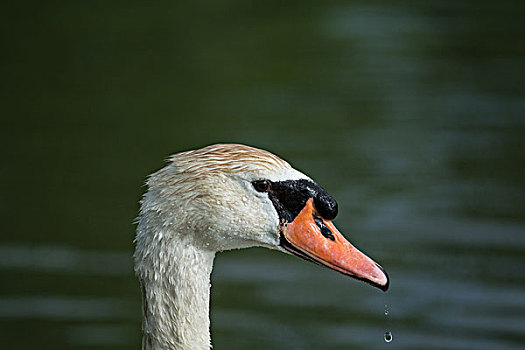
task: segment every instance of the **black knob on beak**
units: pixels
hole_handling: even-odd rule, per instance
[[[338,210],[338,206],[336,201],[329,195],[325,192],[326,193],[319,193],[314,199],[314,205],[317,211],[321,217],[327,220],[332,220],[337,216]]]

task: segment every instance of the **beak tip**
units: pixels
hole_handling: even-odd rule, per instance
[[[390,281],[389,277],[385,270],[378,264],[376,262],[376,266],[380,269],[383,274],[384,279],[383,277],[379,282],[378,280],[377,287],[380,289],[384,292],[385,292],[389,289]]]
[[[387,292],[389,288],[389,281],[387,278],[386,284],[382,285],[379,287],[383,292]]]

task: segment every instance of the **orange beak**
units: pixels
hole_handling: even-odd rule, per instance
[[[282,225],[282,238],[281,245],[290,252],[305,259],[365,282],[386,291],[389,286],[389,279],[383,268],[357,249],[343,237],[331,221],[322,219],[317,213],[313,204],[313,198],[310,198],[293,222]]]

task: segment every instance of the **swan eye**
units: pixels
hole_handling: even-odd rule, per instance
[[[269,180],[256,180],[252,182],[252,184],[256,191],[261,192],[269,192],[270,188],[270,184],[271,185]]]

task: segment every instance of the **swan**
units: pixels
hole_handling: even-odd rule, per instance
[[[146,182],[147,189],[141,200],[136,232],[134,260],[136,273],[142,290],[143,334],[142,349],[147,350],[198,350],[211,348],[209,312],[210,280],[215,253],[226,250],[261,246],[292,254],[360,280],[387,291],[389,283],[387,275],[380,266],[349,243],[331,222],[338,213],[337,202],[321,187],[307,176],[291,167],[287,162],[267,151],[240,144],[216,144],[199,149],[179,153],[169,157],[169,164],[149,176]]]

